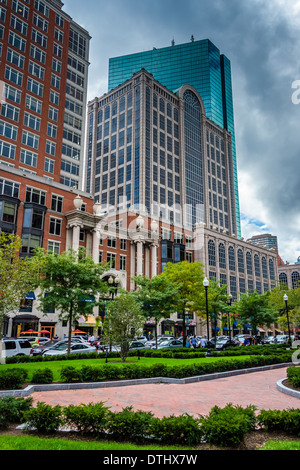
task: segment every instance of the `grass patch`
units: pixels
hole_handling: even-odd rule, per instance
[[[269,451],[274,450],[284,451],[289,450],[300,450],[300,440],[296,440],[294,441],[269,441],[262,447],[258,450],[265,450]]]
[[[57,382],[61,381],[60,375],[62,367],[69,366],[79,368],[84,365],[95,367],[100,366],[105,364],[105,358],[101,359],[95,359],[59,360],[55,361],[39,362],[9,364],[1,365],[1,370],[6,370],[20,368],[28,371],[28,380],[31,381],[33,376],[37,370],[47,368],[51,370],[53,374],[53,382]],[[224,360],[224,357],[211,357],[186,359],[166,358],[157,358],[141,357],[139,361],[137,357],[129,357],[126,364],[130,364],[133,363],[139,365],[151,366],[155,364],[159,364],[163,363],[164,365],[171,366],[198,364],[204,363],[206,364],[211,363],[215,363],[221,360]],[[107,361],[113,367],[119,367],[123,365],[120,359],[116,358],[112,358]],[[240,358],[238,357],[226,358],[226,361],[232,361],[233,363]],[[243,356],[243,359],[250,357],[251,356]]]
[[[193,450],[196,448],[188,447],[172,446],[140,445],[142,446],[126,443],[111,442],[103,441],[88,441],[54,438],[45,438],[30,436],[18,436],[0,435],[0,451],[7,450],[11,451],[14,450],[40,450],[44,451],[53,450],[75,450],[84,451],[88,450],[95,451],[110,451],[115,450],[119,451],[130,450],[134,451],[145,450],[151,450],[149,451],[158,450],[164,451],[171,450]]]

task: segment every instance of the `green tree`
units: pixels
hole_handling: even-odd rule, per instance
[[[0,238],[0,361],[5,362],[5,359],[2,361],[2,340],[5,314],[14,310],[19,309],[21,299],[25,297],[28,292],[35,289],[38,285],[39,273],[38,267],[34,258],[22,258],[19,256],[21,245],[21,238],[12,234],[6,234],[1,231]]]
[[[212,330],[214,330],[214,336],[217,337],[217,330],[216,328],[219,317],[224,313],[228,313],[232,311],[232,307],[227,303],[229,299],[229,295],[227,293],[227,284],[220,284],[220,282],[214,280],[210,280],[208,291],[208,312],[211,322]],[[204,304],[204,297],[202,294],[201,306],[201,310],[200,315],[203,316],[203,312],[205,311]]]
[[[120,348],[119,353],[123,363],[125,362],[129,351],[130,343],[136,335],[142,332],[145,319],[139,304],[132,294],[123,292],[107,305],[107,315],[103,324],[104,334],[104,338],[110,342],[115,342]]]
[[[185,323],[186,313],[194,312],[198,311],[203,302],[203,294],[204,290],[203,283],[204,277],[203,266],[198,262],[189,263],[187,260],[179,263],[168,263],[165,269],[159,276],[167,279],[169,283],[177,289],[178,293],[173,303],[174,311],[181,312],[183,316],[183,345],[186,346],[186,327]]]
[[[176,298],[178,298],[179,293],[177,287],[169,283],[168,279],[159,275],[152,278],[151,279],[145,276],[138,276],[131,278],[136,282],[137,289],[133,294],[140,304],[143,313],[147,320],[153,318],[155,322],[155,331],[156,349],[157,347],[157,325],[162,318],[168,318],[174,310],[174,302]]]
[[[248,294],[242,294],[240,301],[236,302],[234,306],[234,310],[238,315],[240,320],[244,323],[250,323],[253,335],[257,335],[256,334],[257,327],[265,325],[269,326],[277,320],[277,315],[270,306],[269,301],[269,292],[263,293],[265,294],[260,294],[256,291],[252,292],[248,292]]]
[[[108,289],[107,284],[101,278],[107,267],[100,264],[95,264],[91,256],[85,256],[85,250],[81,249],[77,252],[70,250],[59,255],[55,253],[49,252],[39,249],[37,252],[37,257],[43,267],[40,282],[41,293],[38,297],[42,311],[46,311],[50,308],[54,308],[60,310],[59,319],[68,321],[68,352],[70,352],[71,336],[73,326],[80,315],[86,316],[93,313],[93,307],[100,305],[102,301],[96,301],[98,294],[106,293]]]
[[[279,286],[274,287],[270,293],[269,298],[269,302],[270,306],[274,311],[278,312],[278,323],[283,331],[288,329],[287,322],[286,309],[286,305],[283,297],[285,294],[288,296],[287,309],[288,307],[289,318],[291,325],[295,328],[300,325],[300,286],[298,285],[292,289],[289,289],[287,285],[281,284],[279,288]]]

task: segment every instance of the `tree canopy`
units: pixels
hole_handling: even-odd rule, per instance
[[[54,308],[60,310],[59,319],[68,321],[68,336],[69,342],[68,347],[68,351],[70,351],[72,328],[75,324],[75,322],[81,315],[85,317],[93,312],[93,308],[101,303],[101,300],[97,300],[98,295],[108,291],[107,283],[102,280],[101,276],[105,273],[106,267],[101,264],[94,263],[93,259],[89,256],[85,256],[85,250],[79,249],[77,252],[70,250],[59,255],[55,253],[49,252],[39,249],[37,253],[37,258],[41,263],[42,269],[40,283],[41,293],[38,297],[42,310],[45,311],[50,308]]]

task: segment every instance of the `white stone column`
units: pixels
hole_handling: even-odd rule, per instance
[[[92,254],[93,260],[95,263],[99,263],[99,238],[100,240],[99,234],[99,230],[98,232],[95,228],[92,232],[92,239],[93,237],[92,244]]]
[[[73,226],[72,246],[72,249],[76,251],[79,249],[80,231],[80,225],[78,224]]]
[[[154,243],[154,244],[151,245],[151,277],[153,277],[157,275],[158,274],[157,265],[157,251],[158,245]]]
[[[136,267],[136,247],[134,242],[131,242],[130,251],[130,289],[131,291],[134,290],[135,286],[135,284],[133,280],[131,278],[135,276],[136,272],[135,273]]]
[[[143,242],[140,240],[136,242],[137,246],[136,257],[137,255],[137,276],[139,275],[143,275]]]

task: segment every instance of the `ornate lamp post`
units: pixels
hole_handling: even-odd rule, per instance
[[[206,309],[207,325],[207,337],[209,342],[209,323],[208,306],[208,291],[209,281],[205,276],[204,282],[203,280],[203,285],[205,288],[206,305]]]
[[[231,335],[230,320],[230,312],[228,312],[228,330],[229,336],[231,339]],[[232,304],[232,296],[230,293],[227,301],[228,306],[230,307]]]
[[[287,294],[284,294],[283,298],[285,302],[286,310],[287,319],[288,327],[288,338],[289,336],[288,342],[289,346],[291,346],[291,342],[290,329],[289,321],[288,304],[288,298]]]

